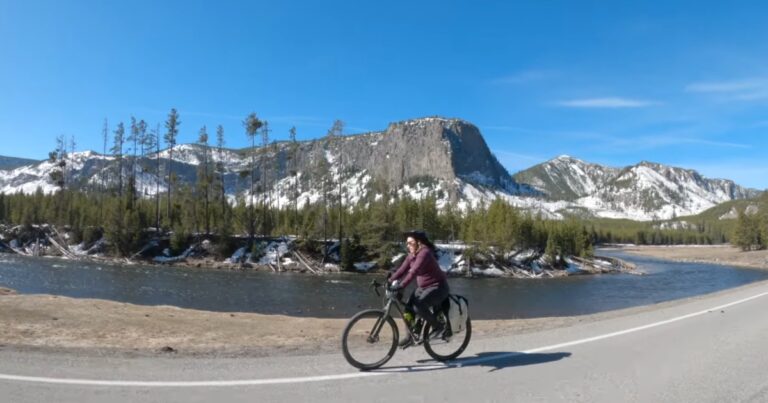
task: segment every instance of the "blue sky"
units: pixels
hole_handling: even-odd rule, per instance
[[[768,3],[708,1],[643,2],[599,1],[406,2],[180,1],[0,1],[0,155],[44,159],[58,135],[74,136],[79,149],[102,150],[101,130],[105,117],[113,130],[117,122],[129,123],[131,115],[149,122],[151,127],[164,121],[170,108],[178,108],[182,120],[179,142],[193,142],[203,124],[211,134],[221,124],[229,147],[244,147],[247,141],[241,122],[250,111],[269,121],[273,139],[287,139],[289,127],[296,126],[299,140],[323,136],[336,118],[345,121],[347,134],[384,129],[389,122],[434,115],[463,118],[479,126],[493,152],[511,173],[562,154],[610,166],[623,166],[646,160],[696,169],[707,177],[724,177],[750,187],[768,189],[768,56]]]

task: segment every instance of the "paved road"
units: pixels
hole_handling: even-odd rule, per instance
[[[444,401],[599,402],[633,401],[640,402],[679,402],[768,401],[768,286],[767,282],[614,318],[565,328],[499,338],[473,340],[463,357],[447,366],[432,362],[422,349],[400,350],[383,371],[363,374],[350,367],[340,354],[299,357],[197,359],[193,358],[123,358],[34,353],[0,350],[0,400],[12,402],[103,402],[107,401],[192,402],[392,401],[401,402]]]

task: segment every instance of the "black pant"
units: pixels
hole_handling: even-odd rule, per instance
[[[426,288],[417,288],[414,293],[409,299],[406,306],[413,309],[416,313],[427,321],[433,329],[439,325],[439,323],[434,315],[428,308],[438,306],[449,296],[449,288],[447,283],[440,283],[438,285]]]

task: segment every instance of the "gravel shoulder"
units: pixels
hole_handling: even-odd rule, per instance
[[[79,299],[48,295],[16,295],[12,290],[0,288],[0,349],[58,351],[89,355],[166,356],[250,356],[299,355],[339,351],[340,336],[347,319],[320,319],[246,313],[229,313],[202,311],[168,306],[146,306],[92,299]],[[687,299],[590,315],[525,319],[473,321],[473,339],[525,333],[570,326],[624,316],[684,303]],[[627,252],[681,261],[705,262],[768,269],[768,251],[744,252],[728,247],[624,247]],[[707,298],[701,295],[692,299]],[[740,288],[757,286],[752,284]]]

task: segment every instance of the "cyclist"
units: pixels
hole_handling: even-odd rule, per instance
[[[415,277],[417,282],[417,288],[406,304],[407,310],[413,310],[428,322],[432,330],[429,335],[430,339],[440,336],[445,329],[443,324],[438,321],[430,309],[432,307],[440,306],[449,295],[449,288],[446,274],[440,268],[436,259],[436,248],[423,231],[411,231],[404,234],[407,238],[406,243],[409,252],[405,260],[395,273],[389,278],[390,288],[395,290],[405,288]],[[408,337],[399,343],[402,348],[413,343],[408,333]],[[393,282],[402,279],[397,284]]]

